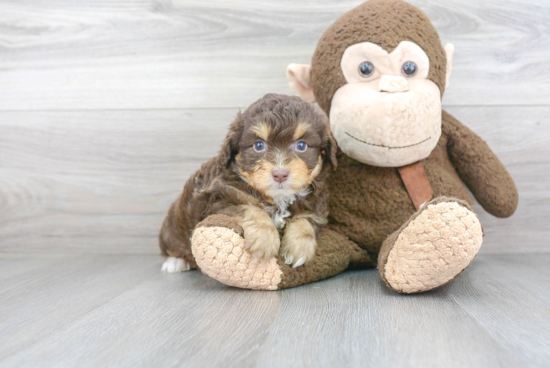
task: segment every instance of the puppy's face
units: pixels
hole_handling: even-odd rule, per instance
[[[268,200],[295,195],[308,186],[320,174],[325,163],[331,163],[335,168],[337,164],[336,154],[337,146],[331,134],[327,117],[315,110],[314,106],[297,97],[274,94],[268,94],[254,103],[243,113],[239,112],[230,129],[218,158],[220,166],[226,169],[234,162],[234,168],[244,181],[260,192]]]
[[[322,150],[323,138],[314,128],[312,123],[307,121],[295,121],[282,127],[265,121],[258,121],[247,125],[242,135],[240,143],[240,151],[236,157],[237,170],[245,181],[268,198],[274,198],[294,195],[307,186],[318,176],[321,171],[323,164]]]

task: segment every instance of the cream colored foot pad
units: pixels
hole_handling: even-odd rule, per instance
[[[476,256],[482,243],[483,234],[481,225],[476,215],[465,207],[455,202],[440,202],[429,206],[402,231],[389,254],[385,269],[385,278],[392,288],[398,292],[411,293],[425,291],[438,287],[450,281],[466,268]]]
[[[281,272],[275,258],[264,264],[253,263],[249,252],[244,249],[244,239],[230,229],[223,227],[198,227],[194,232],[192,239],[192,251],[198,265],[206,274],[224,284],[241,288],[264,290],[276,290],[281,280]]]

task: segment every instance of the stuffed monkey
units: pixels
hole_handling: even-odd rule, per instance
[[[243,246],[243,234],[226,218],[208,218],[196,227],[192,241],[193,253],[201,270],[223,283],[243,288],[273,290],[296,286],[333,276],[347,269],[377,267],[387,286],[399,293],[415,293],[434,289],[451,281],[467,268],[478,252],[482,243],[483,229],[473,209],[467,186],[483,208],[498,218],[511,216],[518,205],[518,192],[508,172],[483,140],[441,108],[441,98],[449,82],[454,47],[449,44],[442,48],[437,32],[426,15],[419,9],[401,0],[370,0],[343,15],[323,34],[314,53],[311,66],[290,64],[287,73],[291,90],[306,101],[317,102],[329,118],[332,132],[339,146],[338,168],[329,178],[330,203],[329,223],[318,237],[316,257],[311,263],[295,268],[286,265],[282,257],[273,258],[265,264],[253,263]]]

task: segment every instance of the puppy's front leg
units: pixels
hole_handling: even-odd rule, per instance
[[[313,226],[309,220],[305,218],[297,218],[292,220],[286,225],[284,235],[282,241],[281,253],[285,259],[285,264],[292,264],[293,268],[299,267],[313,259],[315,255],[315,250],[317,245],[316,241],[315,230]]]
[[[242,217],[242,227],[244,231],[245,248],[249,249],[253,260],[264,263],[276,256],[279,251],[280,245],[280,240],[278,231],[274,225],[272,220],[266,211],[251,205],[241,206],[244,210]]]

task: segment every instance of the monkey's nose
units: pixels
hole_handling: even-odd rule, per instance
[[[404,92],[409,91],[409,84],[405,78],[399,76],[383,75],[380,80],[379,85],[379,92],[387,92],[391,93]]]
[[[288,179],[289,174],[289,170],[285,169],[277,169],[272,172],[272,175],[275,181],[279,183],[282,183]]]

